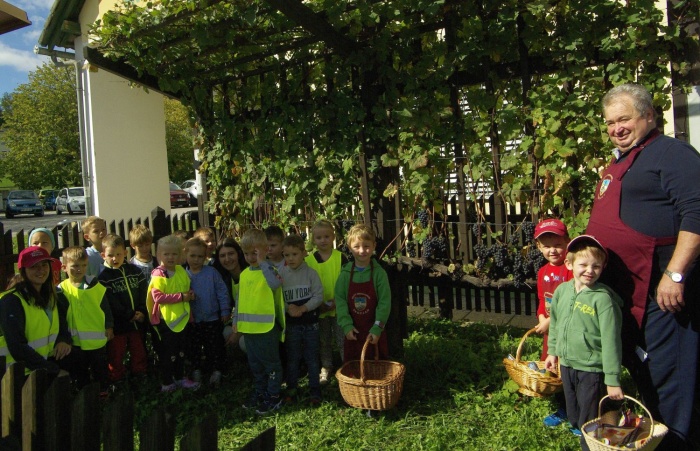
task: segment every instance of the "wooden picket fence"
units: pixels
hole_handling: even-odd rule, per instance
[[[49,384],[45,370],[34,371],[25,379],[23,363],[13,363],[5,371],[5,358],[0,356],[0,375],[4,372],[0,386],[0,449],[7,451],[37,451],[41,450],[52,451],[131,451],[135,450],[134,435],[134,398],[129,392],[121,393],[111,399],[103,406],[99,398],[99,384],[95,383],[84,387],[73,399],[68,376],[57,377]],[[173,416],[162,407],[158,407],[138,428],[139,449],[151,451],[171,451],[175,449],[176,436]],[[215,411],[200,417],[199,422],[183,434],[178,448],[182,451],[218,451],[218,417]],[[275,428],[271,427],[241,449],[248,451],[273,451],[275,447]]]

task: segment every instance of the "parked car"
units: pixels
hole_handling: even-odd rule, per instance
[[[201,190],[199,185],[196,180],[187,180],[179,185],[183,190],[189,193],[190,197],[190,205],[197,205],[197,199],[199,194],[201,194]]]
[[[39,198],[42,202],[46,210],[54,210],[55,208],[56,198],[59,190],[48,189],[44,189],[39,191]]]
[[[170,200],[171,208],[186,207],[190,206],[190,198],[189,193],[181,189],[181,187],[175,183],[170,182]]]
[[[71,215],[77,212],[85,213],[85,195],[83,187],[70,187],[68,188],[64,188],[59,191],[56,201],[56,214],[59,215],[63,212],[66,212]]]
[[[33,214],[36,216],[44,216],[44,209],[40,199],[34,191],[28,190],[18,190],[16,191],[10,191],[5,201],[5,216],[9,219],[19,214]]]

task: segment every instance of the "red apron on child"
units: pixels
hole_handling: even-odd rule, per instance
[[[375,316],[378,303],[377,295],[373,282],[373,263],[370,261],[370,277],[369,281],[361,283],[357,283],[353,281],[355,266],[354,262],[351,269],[347,301],[349,312],[353,321],[353,327],[360,332],[356,334],[356,341],[344,339],[344,361],[359,360],[361,356],[361,352],[370,330],[374,326],[375,320]],[[378,344],[379,350],[379,359],[386,359],[388,356],[388,345],[386,334],[381,333]],[[369,345],[367,351],[365,359],[374,359],[375,351],[375,345]]]

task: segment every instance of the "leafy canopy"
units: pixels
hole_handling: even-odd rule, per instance
[[[609,147],[598,102],[612,85],[640,81],[652,91],[658,108],[668,108],[670,88],[668,62],[672,54],[677,78],[688,70],[687,56],[677,51],[688,42],[677,24],[666,25],[653,0],[622,2],[614,0],[510,0],[490,1],[404,0],[392,2],[358,2],[313,0],[305,2],[160,0],[143,3],[125,2],[115,11],[105,15],[94,31],[105,55],[135,67],[139,73],[158,77],[160,88],[180,97],[197,118],[211,200],[209,207],[223,223],[248,224],[255,219],[262,201],[275,204],[275,221],[291,225],[308,216],[348,217],[348,206],[359,205],[360,154],[364,153],[370,178],[369,195],[373,206],[383,197],[400,196],[402,216],[410,224],[417,208],[430,207],[432,213],[442,213],[448,193],[463,192],[474,201],[490,191],[506,202],[523,201],[532,215],[550,212],[584,226],[600,168],[607,163]],[[382,168],[392,168],[397,178],[391,181],[377,176]],[[698,15],[696,11],[679,1],[682,14]],[[454,172],[464,174],[464,183],[447,176]]]

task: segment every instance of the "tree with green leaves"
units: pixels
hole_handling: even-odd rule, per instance
[[[80,184],[81,178],[80,146],[79,135],[75,72],[73,65],[59,66],[47,63],[30,73],[28,82],[17,87],[10,96],[3,97],[2,101],[3,117],[4,121],[2,139],[9,150],[0,161],[0,170],[20,188],[37,190],[43,187],[59,187]]]
[[[180,184],[185,180],[194,178],[194,154],[193,150],[194,136],[194,129],[190,122],[189,111],[179,101],[167,98],[165,98],[166,145],[167,149],[168,169],[170,180]]]

